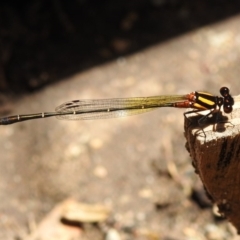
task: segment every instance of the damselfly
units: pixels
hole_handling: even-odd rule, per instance
[[[144,97],[122,98],[109,99],[75,100],[67,102],[57,107],[54,112],[46,112],[31,114],[16,115],[0,118],[0,125],[6,125],[18,122],[36,119],[56,116],[59,119],[76,120],[99,119],[128,116],[143,113],[162,107],[189,108],[195,109],[197,111],[208,110],[212,110],[210,113],[215,110],[220,111],[222,106],[224,112],[228,113],[232,112],[232,107],[234,104],[234,100],[230,94],[228,87],[221,87],[220,92],[221,96],[215,96],[206,92],[194,92],[184,95],[174,95],[160,96]]]

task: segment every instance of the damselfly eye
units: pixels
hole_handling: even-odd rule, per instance
[[[231,113],[233,109],[232,110],[232,105],[224,105],[224,107],[223,108],[225,113]]]
[[[229,89],[226,87],[222,87],[220,90],[221,95],[224,97],[228,96],[229,94]]]

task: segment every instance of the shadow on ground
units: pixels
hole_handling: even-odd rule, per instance
[[[210,23],[220,21],[239,12],[240,6],[240,1],[212,0],[199,0],[195,1],[189,0],[154,0],[114,1],[106,0],[102,1],[84,0],[66,2],[58,0],[46,1],[35,0],[31,1],[0,1],[0,42],[1,46],[0,75],[0,91],[7,93],[19,93],[35,90],[53,82],[64,78],[82,70],[140,50],[156,43],[167,40]]]

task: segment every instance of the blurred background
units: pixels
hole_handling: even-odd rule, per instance
[[[219,96],[219,87],[228,86],[234,96],[239,94],[240,56],[240,2],[223,0],[164,0],[100,1],[88,0],[62,1],[61,0],[27,1],[0,1],[0,116],[48,111],[54,111],[55,107],[69,100],[81,99],[125,97],[177,94],[184,94],[197,90],[206,90]],[[48,239],[42,235],[45,230],[39,230],[39,223],[44,221],[54,207],[70,197],[87,204],[100,204],[112,209],[108,220],[94,225],[86,225],[81,219],[81,233],[77,239],[105,239],[110,240],[123,239],[172,239],[176,240],[209,239],[237,239],[235,230],[229,223],[213,214],[212,205],[205,197],[204,190],[191,164],[191,159],[185,147],[183,124],[183,110],[175,109],[161,109],[146,114],[127,118],[90,121],[60,121],[54,118],[36,120],[0,127],[0,202],[0,235],[2,239],[34,239],[32,234],[37,232],[39,239]],[[114,229],[118,238],[110,238],[107,229]],[[50,220],[48,227],[53,228]],[[72,239],[66,234],[66,239]]]

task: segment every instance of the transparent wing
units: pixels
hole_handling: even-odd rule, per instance
[[[127,116],[144,113],[155,109],[161,107],[173,107],[173,103],[181,101],[187,98],[185,96],[175,95],[169,96],[163,96],[147,97],[125,98],[105,99],[83,100],[76,100],[67,102],[59,106],[55,109],[58,114],[57,118],[60,119],[78,120],[97,119],[101,119]]]

